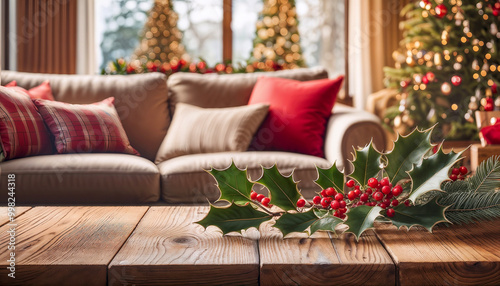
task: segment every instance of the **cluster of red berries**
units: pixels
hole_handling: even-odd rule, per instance
[[[272,207],[272,205],[270,203],[270,198],[267,197],[261,194],[256,193],[255,191],[251,191],[250,197],[252,200],[260,202],[263,206],[268,207]]]
[[[452,181],[456,181],[457,179],[464,180],[467,173],[468,173],[468,169],[464,166],[459,167],[461,168],[453,168],[451,173],[449,177]]]

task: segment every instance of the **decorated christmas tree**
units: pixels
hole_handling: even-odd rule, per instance
[[[498,51],[500,40],[500,0],[421,0],[410,4],[403,9],[402,14],[406,15],[407,20],[401,25],[404,30],[404,37],[400,49],[392,53],[396,63],[396,68],[385,68],[386,85],[400,90],[398,96],[399,104],[387,109],[385,123],[393,127],[401,133],[407,133],[417,125],[421,127],[430,127],[439,122],[434,139],[471,139],[477,136],[477,128],[474,121],[474,112],[478,110],[488,111],[500,108],[500,100],[497,89],[500,79],[500,55]]]
[[[177,27],[178,16],[173,9],[173,5],[171,0],[155,0],[142,32],[139,46],[132,57],[133,60],[140,60],[138,64],[143,64],[147,62],[152,62],[157,66],[166,62],[179,61],[185,54],[185,50],[182,41],[182,33]]]
[[[305,66],[300,45],[300,36],[299,36],[297,15],[295,5],[295,0],[264,0],[264,6],[262,11],[259,16],[256,26],[256,36],[254,40],[254,47],[252,52],[250,62],[254,61],[261,62],[263,68],[265,62],[271,69],[273,63],[281,66],[285,69],[295,68]]]

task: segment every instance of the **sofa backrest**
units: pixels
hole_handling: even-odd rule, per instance
[[[241,74],[230,74],[222,75],[212,74],[176,73],[170,76],[167,81],[169,89],[169,104],[171,117],[175,109],[175,105],[179,102],[185,103],[205,108],[219,108],[241,106],[247,104],[254,86],[258,78],[262,76],[286,78],[303,81],[328,78],[328,72],[323,68],[318,67],[270,72],[264,72]]]
[[[143,157],[153,161],[159,147],[165,136],[170,123],[170,119],[167,99],[168,95],[166,80],[166,76],[160,73],[154,73],[122,76],[118,75],[107,76],[97,75],[60,75],[27,73],[8,71],[1,71],[2,86],[14,80],[20,86],[28,89],[41,84],[44,80],[49,80],[55,99],[59,101],[78,104],[87,104],[97,102],[109,97],[115,97],[115,106],[132,146],[140,152]]]

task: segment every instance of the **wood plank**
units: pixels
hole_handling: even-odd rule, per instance
[[[10,218],[8,214],[8,207],[0,207],[0,226],[5,224],[9,222]],[[16,219],[31,208],[32,207],[15,207],[15,215],[14,219]]]
[[[108,285],[171,285],[194,284],[211,285],[230,284],[237,285],[258,284],[259,266],[257,241],[237,235],[222,236],[221,231],[214,227],[209,227],[205,232],[200,225],[192,223],[203,218],[208,211],[208,207],[151,207],[137,228],[113,260],[109,266]]]
[[[340,285],[344,284],[357,285],[366,285],[395,284],[395,267],[389,256],[373,234],[364,236],[357,243],[352,235],[344,234],[337,238],[331,239],[325,232],[318,232],[308,239],[306,234],[300,233],[291,234],[284,239],[279,231],[273,228],[268,224],[261,226],[261,237],[259,243],[261,266],[260,281],[262,285],[327,285],[331,284]]]
[[[11,251],[7,249],[7,243],[10,238],[7,232],[10,226],[8,224],[0,227],[0,285],[106,285],[107,277],[107,266],[131,233],[149,207],[35,207],[17,219],[15,254],[16,264],[15,279],[8,277],[7,260],[10,256]]]
[[[382,225],[377,226],[376,232],[397,265],[400,285],[497,285],[500,280],[500,220],[475,224],[447,226],[440,225],[435,228],[432,234],[421,228],[413,228],[409,231],[398,231],[394,226]]]

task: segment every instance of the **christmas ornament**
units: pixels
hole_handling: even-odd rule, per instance
[[[429,82],[429,78],[428,80],[427,76],[423,76],[422,79],[422,83],[424,84],[428,84]]]
[[[484,107],[484,111],[493,111],[494,109],[494,103],[493,98],[489,97],[487,97],[485,101]]]
[[[432,6],[429,0],[421,0],[419,4],[422,9],[425,9],[430,10]]]
[[[497,92],[497,85],[495,82],[491,87],[491,92],[494,94],[498,93]]]
[[[435,7],[436,16],[439,18],[442,18],[446,16],[447,12],[447,8],[444,4],[440,4]]]
[[[211,204],[209,213],[197,223],[206,228],[210,226],[218,227],[224,234],[254,227],[258,229],[261,224],[268,221],[274,221],[273,227],[279,230],[284,237],[293,232],[307,232],[311,235],[318,231],[335,231],[340,224],[358,239],[367,230],[374,227],[374,222],[379,220],[394,224],[399,228],[404,226],[408,229],[419,224],[431,232],[434,226],[440,222],[467,223],[483,219],[491,219],[499,217],[496,188],[500,187],[497,179],[500,175],[500,162],[498,157],[492,157],[480,165],[474,175],[467,179],[469,173],[467,168],[458,165],[462,152],[454,152],[444,153],[441,147],[437,148],[430,143],[432,128],[421,132],[417,129],[408,135],[399,137],[392,151],[387,153],[380,153],[375,150],[372,143],[361,149],[356,150],[352,163],[354,170],[348,175],[340,172],[335,164],[326,169],[317,167],[318,179],[314,182],[323,189],[310,201],[303,198],[293,177],[282,175],[276,165],[269,168],[263,168],[263,175],[256,181],[250,181],[246,170],[241,170],[232,162],[228,168],[223,170],[212,169],[208,171],[214,178],[220,191],[219,201],[225,201],[229,206],[217,207]],[[251,189],[257,184],[266,187],[270,195],[258,194]]]
[[[451,93],[451,89],[452,89],[450,84],[447,82],[446,82],[441,85],[441,90],[444,95],[449,95]]]
[[[435,79],[435,74],[432,72],[427,72],[425,76],[429,81],[429,82],[433,82]]]
[[[400,82],[400,86],[403,88],[405,88],[409,86],[410,81],[408,80],[403,80]]]
[[[463,79],[459,76],[455,75],[453,77],[452,75],[451,81],[453,85],[458,86],[461,84],[462,80]]]

